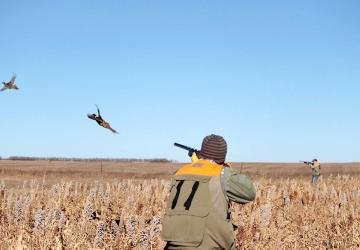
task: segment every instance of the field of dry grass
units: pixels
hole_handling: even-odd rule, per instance
[[[109,181],[117,179],[150,179],[155,178],[170,179],[173,173],[184,164],[180,163],[165,163],[131,162],[104,162],[60,161],[22,161],[0,160],[0,167],[1,179],[5,181],[10,186],[21,186],[24,181],[34,179],[40,182],[44,182],[45,187],[60,181],[75,181],[85,183],[91,183],[96,180]],[[271,177],[275,178],[282,177],[299,177],[304,178],[308,177],[311,173],[310,169],[305,165],[300,163],[233,163],[232,167],[243,173],[250,175],[254,179],[262,177]],[[360,163],[332,163],[330,164],[322,164],[322,172],[324,176],[342,174],[348,174],[355,175],[360,174]]]
[[[99,162],[17,162],[2,160],[0,164],[0,249],[161,249],[164,245],[159,236],[161,228],[161,218],[163,214],[171,175],[182,164],[132,163],[103,163],[102,168]],[[247,173],[253,178],[257,189],[257,196],[255,201],[247,205],[232,204],[233,222],[238,226],[234,234],[239,249],[330,249],[334,248],[347,249],[360,249],[360,178],[357,164],[323,164],[324,175],[315,187],[310,184],[309,169],[300,164],[280,164],[240,163],[233,166],[241,171]]]

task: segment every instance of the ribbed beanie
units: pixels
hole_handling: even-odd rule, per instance
[[[226,156],[227,152],[227,144],[223,137],[217,135],[211,134],[213,135],[206,136],[203,140],[201,150],[200,149],[200,154],[201,158],[209,159],[214,161],[219,164],[223,164],[225,161]]]

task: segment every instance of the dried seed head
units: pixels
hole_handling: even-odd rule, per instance
[[[51,191],[52,195],[54,196],[58,194],[60,190],[60,188],[59,184],[56,184],[52,186]]]
[[[112,220],[111,223],[110,228],[112,237],[115,238],[116,238],[116,237],[119,233],[119,227],[115,220]]]
[[[145,250],[149,249],[149,236],[148,229],[147,231],[145,227],[144,229],[142,229],[139,236],[139,240],[140,248],[141,250]]]
[[[134,216],[132,216],[127,220],[126,227],[126,235],[129,237],[130,245],[134,246],[136,242],[136,227],[138,223]]]
[[[16,204],[15,202],[14,214],[16,221],[20,221],[23,211],[23,205],[21,199],[17,199]]]
[[[269,225],[272,212],[272,205],[271,203],[267,203],[267,204],[261,207],[260,210],[260,224],[263,229]]]
[[[160,232],[161,220],[160,216],[156,215],[158,216],[154,216],[150,223],[150,240],[152,241],[158,236]]]
[[[65,222],[65,216],[63,212],[61,211],[60,217],[58,221],[58,225],[59,229],[62,229]]]
[[[98,225],[96,231],[95,241],[95,245],[99,245],[102,241],[105,233],[105,223],[101,221]]]
[[[348,201],[346,196],[342,191],[339,196],[339,204],[343,205],[342,206],[348,203],[346,202]]]
[[[38,209],[35,214],[34,219],[34,232],[36,232],[43,226],[45,219],[45,213],[42,209]]]
[[[92,204],[90,199],[88,198],[86,201],[86,202],[83,209],[83,217],[87,219],[90,219],[92,215]]]

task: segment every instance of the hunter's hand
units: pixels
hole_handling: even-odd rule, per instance
[[[192,157],[195,152],[191,150],[189,151],[188,152],[188,156],[191,157]]]

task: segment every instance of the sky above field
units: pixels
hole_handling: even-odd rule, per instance
[[[16,1],[0,1],[0,81],[8,81],[15,72],[20,91],[0,91],[1,118],[0,129],[0,156],[5,157],[16,155],[33,156],[154,158],[160,157],[187,162],[186,152],[173,146],[174,141],[199,148],[203,137],[212,133],[223,135],[228,144],[228,161],[271,161],[292,162],[316,157],[323,161],[360,161],[360,31],[360,1],[203,1],[44,1]],[[99,105],[103,118],[120,132],[116,136],[87,118],[85,114],[96,112],[95,104]]]

